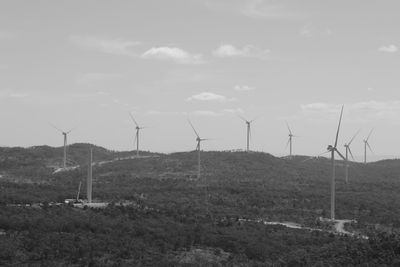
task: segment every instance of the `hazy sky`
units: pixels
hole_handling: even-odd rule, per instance
[[[400,143],[400,85],[400,31],[399,0],[380,0],[327,1],[315,0],[151,0],[141,1],[95,0],[35,1],[1,0],[0,5],[0,146],[62,145],[62,135],[49,126],[50,122],[63,129],[77,128],[69,135],[69,142],[91,142],[111,149],[124,150],[133,149],[134,127],[127,112],[132,113],[141,126],[148,126],[141,133],[141,147],[145,150],[165,152],[192,150],[196,146],[194,134],[187,121],[188,116],[203,138],[215,138],[203,144],[204,150],[217,150],[245,148],[246,125],[236,114],[251,119],[257,117],[252,126],[251,149],[284,155],[288,135],[285,120],[289,123],[294,133],[300,136],[294,140],[294,153],[299,154],[317,155],[333,142],[341,105],[345,104],[340,146],[361,128],[360,136],[354,141],[352,148],[355,154],[362,154],[363,148],[362,139],[375,127],[369,142],[377,155],[400,155],[396,150]]]

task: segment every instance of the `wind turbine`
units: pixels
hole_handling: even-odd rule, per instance
[[[209,139],[200,138],[200,137],[190,120],[188,118],[188,121],[193,130],[196,135],[196,143],[197,141],[196,149],[198,153],[198,171],[197,178],[200,179],[201,175],[201,156],[200,158],[201,152],[201,142]],[[204,182],[205,186],[205,203],[206,213],[209,213],[208,202],[208,191],[207,182],[205,178]]]
[[[347,144],[344,145],[345,149],[346,149],[345,156],[346,160],[345,158],[346,163],[345,170],[345,180],[347,184],[348,182],[348,176],[349,162],[348,157],[349,153],[350,155],[354,161],[354,157],[351,151],[350,146],[353,141],[360,131],[359,129],[356,133]]]
[[[331,188],[331,220],[335,220],[335,152],[343,159],[345,160],[345,157],[338,151],[337,146],[341,122],[342,119],[343,109],[344,106],[342,106],[340,116],[338,127],[337,129],[335,142],[333,146],[329,145],[327,149],[331,154],[332,173]]]
[[[286,123],[289,133],[288,135],[289,137],[286,147],[286,149],[289,144],[289,152],[290,150],[289,157],[291,160],[292,156],[292,138],[297,136],[293,135],[288,123],[286,121]]]
[[[367,145],[369,149],[372,153],[373,152],[368,142],[369,139],[373,131],[373,130],[372,128],[366,139],[363,140],[364,144],[364,164],[368,163],[367,162]]]
[[[196,140],[197,144],[196,149],[198,153],[198,176],[197,174],[198,179],[200,179],[201,173],[201,159],[200,155],[201,151],[201,142],[209,139],[204,139],[200,138],[199,134],[198,134],[190,120],[188,120],[189,123],[193,130],[196,135]]]
[[[129,113],[130,116],[132,120],[136,127],[136,132],[134,141],[134,145],[136,142],[136,154],[138,158],[139,155],[139,133],[141,129],[144,129],[144,127],[139,127],[138,123],[136,121],[131,113]]]
[[[51,126],[57,130],[62,133],[64,141],[64,145],[63,158],[63,166],[64,170],[66,168],[67,160],[67,136],[73,129],[68,130],[70,131],[64,131],[55,126],[56,125],[50,124]]]
[[[256,119],[250,120],[248,120],[243,117],[239,115],[237,116],[244,121],[246,123],[247,127],[247,141],[246,152],[249,152],[249,147],[251,135],[251,123]]]

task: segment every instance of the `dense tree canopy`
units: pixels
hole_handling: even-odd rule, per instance
[[[345,183],[342,163],[338,161],[337,176],[337,218],[357,219],[357,222],[347,226],[349,230],[367,235],[369,239],[341,236],[326,232],[292,229],[277,225],[266,225],[255,222],[244,222],[238,218],[261,219],[272,221],[290,221],[311,227],[323,229],[328,227],[316,218],[329,215],[330,173],[330,162],[323,158],[303,162],[304,157],[295,157],[291,160],[279,158],[263,153],[225,152],[202,152],[202,178],[198,180],[196,174],[197,158],[194,152],[164,155],[147,153],[148,157],[118,160],[94,167],[93,195],[95,199],[112,203],[105,209],[79,209],[66,205],[52,204],[76,196],[79,181],[83,182],[82,195],[85,199],[85,186],[88,144],[80,144],[69,147],[71,160],[82,166],[75,170],[53,174],[55,162],[61,159],[62,150],[46,147],[0,149],[0,247],[0,265],[37,266],[73,265],[80,266],[133,266],[137,265],[154,266],[175,266],[196,263],[200,266],[208,265],[267,266],[290,266],[395,265],[400,263],[400,236],[399,183],[400,169],[398,160],[384,161],[365,165],[353,163],[350,169],[350,183]],[[119,153],[99,148],[95,148],[95,161],[102,161],[129,157],[129,153]],[[121,206],[122,201],[130,201],[131,205]],[[25,206],[37,203],[41,205]]]

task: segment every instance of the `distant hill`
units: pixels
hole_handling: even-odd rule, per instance
[[[328,216],[330,207],[331,161],[327,158],[309,159],[305,156],[295,156],[291,159],[274,157],[270,154],[258,152],[201,151],[201,179],[197,179],[197,151],[163,154],[140,152],[147,157],[135,158],[134,151],[118,152],[94,146],[94,158],[96,162],[103,161],[108,163],[94,166],[93,197],[106,201],[137,200],[139,196],[145,196],[148,205],[168,210],[180,209],[182,204],[200,212],[207,188],[212,210],[217,214],[233,214],[267,216],[298,222],[311,221],[320,216]],[[0,173],[3,177],[0,181],[7,181],[13,184],[2,184],[9,192],[8,201],[18,202],[61,201],[76,195],[78,184],[85,181],[87,173],[86,168],[89,144],[74,144],[69,147],[68,154],[73,163],[83,167],[72,171],[53,174],[54,166],[60,166],[62,161],[62,147],[55,148],[44,146],[28,148],[0,148]],[[338,160],[336,166],[337,217],[354,219],[367,223],[388,223],[400,226],[400,181],[400,160],[386,160],[367,164],[357,163],[350,163],[348,185],[344,180],[344,161]],[[85,197],[85,182],[83,184],[81,197]],[[41,184],[40,188],[34,184]]]
[[[62,167],[63,157],[63,147],[37,146],[27,148],[17,147],[0,147],[0,175],[7,176],[12,176],[18,178],[25,178],[38,179],[46,177],[52,174],[55,169]],[[127,157],[135,155],[135,151],[114,151],[90,144],[86,143],[77,143],[67,146],[67,166],[86,165],[88,161],[89,148],[93,148],[94,161],[105,161],[120,157]],[[140,151],[140,155],[152,155],[153,153]]]

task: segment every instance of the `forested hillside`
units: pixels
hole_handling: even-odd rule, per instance
[[[400,245],[398,233],[400,228],[400,182],[400,161],[394,160],[364,164],[352,163],[350,167],[349,184],[344,183],[344,162],[337,161],[337,218],[342,219],[354,219],[358,222],[348,226],[351,231],[369,236],[369,239],[339,236],[325,231],[311,231],[253,222],[246,222],[240,219],[292,222],[309,227],[330,230],[317,218],[329,216],[331,167],[329,159],[321,158],[304,161],[307,157],[277,158],[267,153],[221,152],[202,152],[202,178],[197,180],[197,152],[187,152],[168,154],[144,154],[152,157],[129,158],[94,166],[93,198],[99,201],[111,202],[110,206],[104,210],[86,209],[82,210],[66,205],[47,205],[53,202],[61,202],[65,199],[75,197],[79,182],[83,182],[82,195],[85,199],[85,187],[88,145],[79,144],[69,147],[70,157],[83,167],[75,170],[53,174],[51,164],[62,160],[62,150],[46,147],[1,149],[1,198],[0,229],[3,229],[0,263],[22,265],[57,265],[130,266],[142,264],[148,266],[187,266],[222,265],[247,266],[308,266],[380,264],[394,265],[400,261]],[[119,153],[96,147],[94,151],[95,162],[134,155],[131,153]],[[12,206],[8,204],[29,204],[42,203],[42,208]],[[119,206],[123,201],[129,201],[133,205]]]

